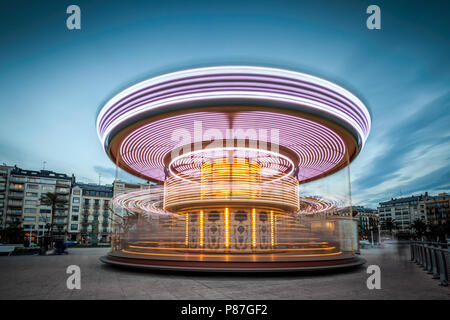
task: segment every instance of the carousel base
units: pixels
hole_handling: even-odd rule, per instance
[[[295,260],[289,259],[283,259],[282,255],[268,259],[252,258],[253,261],[246,259],[242,259],[231,261],[227,255],[220,255],[220,260],[214,259],[215,261],[201,257],[196,257],[199,259],[191,259],[193,255],[186,256],[185,259],[175,259],[166,257],[150,258],[144,258],[133,255],[124,254],[120,253],[111,253],[100,258],[101,262],[119,267],[155,270],[163,270],[191,272],[302,272],[346,269],[360,266],[367,262],[363,258],[350,254],[343,254],[338,257],[328,257],[304,258]]]

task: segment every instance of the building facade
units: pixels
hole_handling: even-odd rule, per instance
[[[33,171],[35,170],[26,170],[16,167],[11,167],[10,169],[2,171],[2,180],[6,180],[3,194],[4,204],[3,227],[19,226],[23,228],[27,237],[31,237],[32,242],[37,242],[40,237],[42,237],[50,231],[50,227],[53,222],[53,235],[57,238],[65,239],[67,232],[68,212],[71,186],[75,177],[47,170]],[[48,192],[56,195],[58,201],[54,206],[42,200]],[[55,210],[53,217],[52,222],[52,210]]]
[[[382,226],[387,219],[390,218],[394,224],[397,232],[409,233],[410,231],[411,225],[414,220],[419,218],[425,221],[426,217],[424,202],[429,198],[427,193],[424,195],[414,196],[392,199],[385,202],[381,202],[379,207],[377,208],[380,221]]]
[[[9,187],[10,171],[11,171],[13,167],[5,165],[1,165],[0,168],[0,228],[4,228],[6,225],[6,221],[7,207],[8,199]]]
[[[435,225],[444,224],[449,222],[449,218],[450,196],[446,193],[441,193],[436,196],[431,197],[426,201],[424,201],[424,205],[426,210],[426,219],[430,225]]]
[[[407,233],[411,231],[411,225],[416,219],[420,219],[428,225],[434,225],[443,224],[449,221],[450,196],[446,193],[442,193],[436,196],[430,196],[427,191],[424,195],[406,197],[394,199],[385,202],[381,202],[378,208],[378,213],[381,224],[389,218],[394,222],[397,232],[403,232]]]
[[[75,183],[72,188],[70,207],[69,240],[78,241],[82,243],[105,243],[111,241],[110,237],[112,225],[112,207],[113,189],[112,185],[102,185]]]
[[[375,209],[366,208],[362,206],[354,206],[353,208],[354,216],[358,219],[359,225],[359,230],[360,238],[365,239],[372,236],[372,232],[378,233],[379,226],[379,222],[378,211]],[[374,238],[378,238],[377,234]]]
[[[98,243],[107,243],[111,241],[114,213],[121,216],[126,213],[120,208],[114,208],[113,197],[127,192],[149,189],[152,185],[148,183],[130,183],[118,180],[109,185],[89,184],[76,182],[75,176],[46,170],[27,170],[5,164],[0,166],[0,229],[15,227],[22,228],[25,234],[25,241],[30,240],[36,243],[45,235],[49,235],[49,228],[52,223],[52,206],[42,200],[46,193],[53,193],[57,195],[58,202],[54,206],[55,211],[53,215],[53,237],[59,239],[76,241],[87,244]]]

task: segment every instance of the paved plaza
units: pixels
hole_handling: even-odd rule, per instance
[[[197,274],[141,271],[120,269],[103,264],[99,261],[99,257],[106,254],[109,249],[101,248],[71,248],[68,255],[56,256],[0,256],[0,299],[450,299],[450,289],[439,286],[437,281],[415,264],[409,261],[409,245],[386,244],[383,248],[363,249],[360,255],[368,261],[363,267],[344,272],[312,274],[257,274],[251,275]],[[381,267],[381,290],[369,290],[366,285],[367,275],[366,267],[373,264]],[[81,290],[69,290],[66,286],[67,275],[66,268],[70,265],[78,265],[81,269]]]

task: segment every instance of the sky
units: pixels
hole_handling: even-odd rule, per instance
[[[46,169],[76,175],[78,181],[96,183],[111,183],[115,176],[115,166],[105,154],[96,134],[95,123],[97,112],[106,101],[121,90],[137,82],[168,71],[209,65],[246,64],[286,68],[312,74],[337,83],[357,95],[369,108],[372,115],[372,130],[364,149],[350,167],[352,198],[354,204],[376,207],[378,202],[397,197],[428,192],[432,194],[450,190],[450,25],[448,1],[231,1],[79,1],[18,1],[1,1],[0,23],[0,162],[34,170]],[[76,3],[81,9],[81,30],[68,30],[66,26],[66,7]],[[381,8],[381,30],[370,30],[366,28],[367,8],[372,3]]]

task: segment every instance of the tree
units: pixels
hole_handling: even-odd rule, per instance
[[[411,226],[415,233],[419,239],[426,233],[427,227],[427,226],[424,221],[418,218],[414,220]]]
[[[21,226],[21,219],[15,218],[9,225],[9,226],[1,230],[1,238],[2,242],[12,244],[16,244],[23,243],[24,241],[24,231],[22,227]]]
[[[41,204],[42,205],[51,206],[51,216],[49,228],[49,234],[50,240],[52,243],[53,239],[53,232],[54,218],[56,210],[58,206],[65,205],[68,203],[67,199],[63,198],[58,194],[54,192],[49,192],[47,193],[42,195],[40,200]]]
[[[428,229],[427,236],[428,240],[445,242],[446,235],[448,234],[448,228],[449,228],[447,223],[441,224],[443,223],[439,223],[437,224],[428,224]]]
[[[386,218],[382,223],[382,229],[387,230],[392,234],[392,230],[396,228],[395,222],[396,221],[391,218]]]

